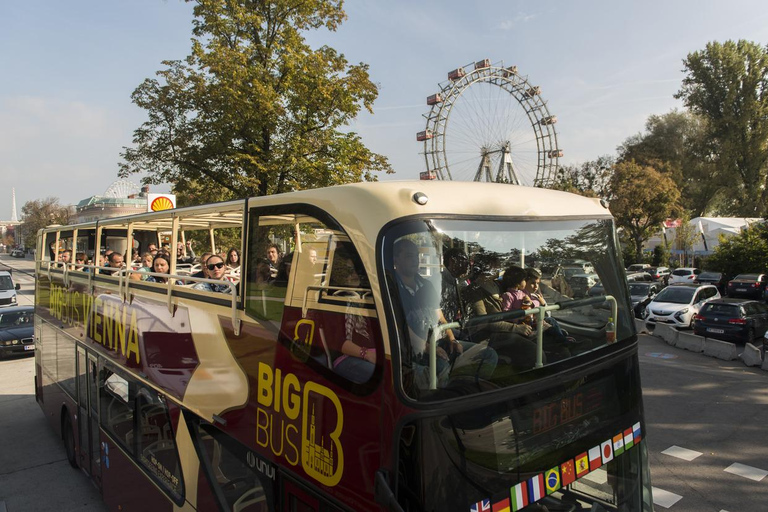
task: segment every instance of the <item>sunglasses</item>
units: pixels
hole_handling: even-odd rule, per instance
[[[225,266],[225,263],[223,262],[217,262],[219,263],[209,264],[208,263],[207,267],[209,271],[213,271],[215,269],[220,269]]]

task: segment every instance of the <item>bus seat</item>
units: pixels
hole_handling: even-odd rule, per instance
[[[259,485],[248,490],[235,501],[232,508],[233,512],[261,512],[267,510],[266,496],[262,487]]]

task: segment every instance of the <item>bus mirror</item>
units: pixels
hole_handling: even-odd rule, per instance
[[[379,469],[375,475],[375,502],[383,506],[388,510],[392,512],[404,512],[404,511],[397,501],[395,496],[389,485],[387,475],[387,471],[383,469]]]

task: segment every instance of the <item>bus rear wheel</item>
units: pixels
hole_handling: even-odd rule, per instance
[[[78,466],[76,456],[75,442],[74,433],[69,416],[67,414],[64,419],[62,432],[67,458],[72,467],[77,468]]]

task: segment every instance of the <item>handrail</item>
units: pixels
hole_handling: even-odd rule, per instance
[[[314,290],[319,291],[332,289],[338,291],[350,291],[358,293],[361,292],[364,294],[366,293],[371,294],[371,288],[361,288],[337,286],[325,285],[310,285],[306,287],[306,292]],[[308,310],[307,302],[309,294],[305,292],[302,304],[302,318],[306,318],[307,308]],[[361,299],[365,298],[362,294]]]
[[[616,299],[611,295],[595,297],[559,302],[550,306],[541,306],[525,310],[517,310],[473,317],[463,322],[454,322],[436,325],[430,328],[428,343],[429,353],[429,390],[437,389],[437,340],[441,339],[444,332],[449,329],[468,327],[479,324],[490,323],[501,320],[511,320],[536,315],[537,319],[537,347],[535,368],[543,367],[543,325],[546,313],[550,311],[563,310],[606,302],[611,302],[612,319],[617,322],[618,308]]]

